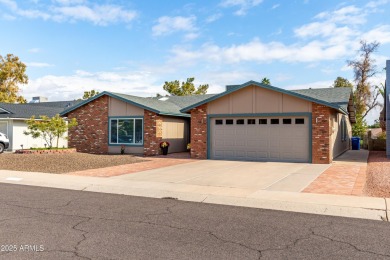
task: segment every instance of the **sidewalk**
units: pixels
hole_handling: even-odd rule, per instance
[[[61,175],[42,173],[20,172],[0,170],[0,182],[5,183],[38,186],[96,192],[108,193],[158,198],[169,197],[187,201],[249,207],[289,211],[317,214],[369,219],[376,220],[382,220],[390,216],[390,210],[387,209],[386,204],[390,206],[390,199],[339,195],[335,195],[304,193],[280,191],[261,190],[249,192],[245,189],[226,187],[192,185],[179,183],[169,183],[138,181],[114,178],[106,178],[66,175]]]

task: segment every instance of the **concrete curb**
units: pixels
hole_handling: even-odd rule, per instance
[[[247,207],[268,209],[335,216],[376,220],[385,220],[390,217],[390,199],[367,197],[348,196],[274,191],[262,190],[256,191],[250,194],[242,194],[238,193],[233,196],[229,196],[229,189],[224,188],[222,196],[218,189],[214,192],[199,185],[199,190],[193,189],[189,192],[184,191],[186,187],[179,187],[169,183],[162,184],[150,182],[140,182],[128,180],[107,178],[89,177],[66,175],[58,175],[43,173],[20,172],[0,170],[0,182],[4,183],[35,186],[105,193],[146,197],[155,198],[164,198],[168,197],[186,201],[216,204]],[[235,194],[233,188],[231,194]]]

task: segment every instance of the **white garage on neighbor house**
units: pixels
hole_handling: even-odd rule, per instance
[[[30,136],[25,135],[24,133],[27,129],[26,121],[34,115],[37,119],[41,115],[45,115],[49,117],[52,117],[62,112],[66,108],[67,108],[81,101],[60,101],[56,102],[46,102],[36,103],[18,104],[0,103],[0,132],[1,132],[7,135],[10,141],[10,145],[8,149],[12,151],[22,148],[22,144],[24,149],[44,147],[45,143],[42,138],[35,139]],[[68,141],[64,138],[59,139],[59,147],[67,147]]]

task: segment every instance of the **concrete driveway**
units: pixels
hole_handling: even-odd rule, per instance
[[[113,177],[111,178],[144,182],[182,184],[194,186],[222,187],[244,189],[249,191],[264,190],[281,191],[300,192],[330,166],[328,165],[320,165],[300,163],[253,162],[224,161],[210,160],[203,160],[190,163],[178,165],[130,174]]]

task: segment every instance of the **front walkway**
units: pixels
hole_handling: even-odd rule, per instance
[[[367,150],[350,150],[335,159],[331,166],[307,187],[302,191],[308,193],[332,194],[339,195],[351,195],[362,196],[366,179],[367,161],[369,153]]]
[[[174,165],[183,164],[196,161],[195,159],[190,159],[190,154],[185,152],[183,153],[173,153],[166,156],[161,155],[157,156],[149,157],[142,157],[142,159],[148,160],[140,163],[127,164],[96,169],[92,169],[66,173],[69,175],[87,176],[98,177],[109,177],[139,172],[149,170],[161,168]]]

